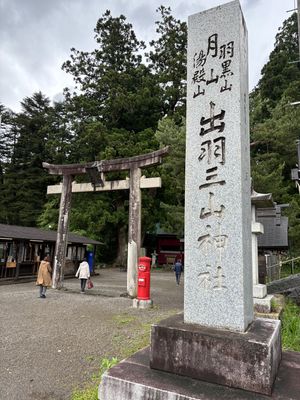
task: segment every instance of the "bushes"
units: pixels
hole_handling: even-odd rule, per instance
[[[300,351],[300,308],[296,304],[291,301],[287,301],[284,310],[282,318],[282,346],[284,350]]]

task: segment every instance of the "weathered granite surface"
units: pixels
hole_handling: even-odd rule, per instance
[[[263,284],[257,284],[253,286],[253,296],[254,298],[263,299],[267,294],[267,286]]]
[[[254,298],[254,311],[260,313],[270,313],[272,308],[272,301],[274,298],[274,296],[272,295],[268,295],[263,298]]]
[[[150,367],[168,372],[179,374],[206,381],[266,394],[270,395],[281,358],[280,321],[267,319],[255,319],[245,333],[233,332],[203,327],[196,324],[187,324],[183,322],[183,315],[179,314],[152,325],[150,355]]]
[[[112,368],[103,375],[101,384],[99,387],[99,399],[104,400],[197,400],[299,400],[300,386],[300,353],[292,352],[284,352],[277,377],[274,386],[272,395],[268,396],[238,389],[231,388],[165,372],[154,370],[149,367],[149,348],[145,348]]]
[[[215,8],[190,16],[188,23],[188,66],[187,89],[187,119],[185,213],[185,293],[184,316],[185,322],[244,332],[253,319],[251,248],[251,193],[248,115],[248,84],[247,31],[238,0]]]

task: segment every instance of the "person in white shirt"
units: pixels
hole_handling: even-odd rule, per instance
[[[75,276],[79,278],[81,283],[81,293],[85,293],[85,289],[87,280],[90,278],[90,270],[89,265],[86,260],[86,258],[84,258],[82,262],[80,264]]]

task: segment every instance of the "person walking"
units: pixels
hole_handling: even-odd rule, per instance
[[[176,282],[178,286],[180,284],[180,280],[181,274],[183,270],[183,266],[180,259],[178,259],[175,263],[173,269],[175,273],[176,277]]]
[[[36,285],[40,286],[40,298],[46,298],[46,293],[47,287],[50,287],[52,282],[51,273],[52,273],[52,269],[50,264],[50,260],[49,256],[46,256],[41,262],[39,268],[37,278]]]
[[[87,263],[86,258],[84,258],[82,262],[80,264],[75,276],[79,278],[81,283],[81,293],[85,293],[85,289],[87,280],[90,278],[90,271],[88,261]]]

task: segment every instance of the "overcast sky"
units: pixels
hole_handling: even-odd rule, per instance
[[[171,6],[172,14],[183,21],[187,21],[188,15],[202,11],[227,2],[227,0],[119,0],[0,0],[0,102],[6,106],[16,111],[20,110],[19,103],[25,97],[30,96],[37,91],[41,91],[51,99],[56,98],[65,86],[72,86],[72,80],[70,76],[61,70],[62,63],[68,59],[70,54],[70,48],[74,47],[79,50],[90,51],[96,47],[93,30],[99,17],[104,13],[106,9],[110,9],[113,16],[125,15],[128,21],[132,24],[138,39],[148,42],[155,37],[155,22],[158,18],[156,10],[160,5]],[[256,85],[259,79],[261,69],[268,60],[270,52],[273,48],[276,34],[283,21],[292,14],[286,11],[295,8],[295,0],[241,0],[241,4],[248,30],[249,48],[249,68],[250,90]]]

